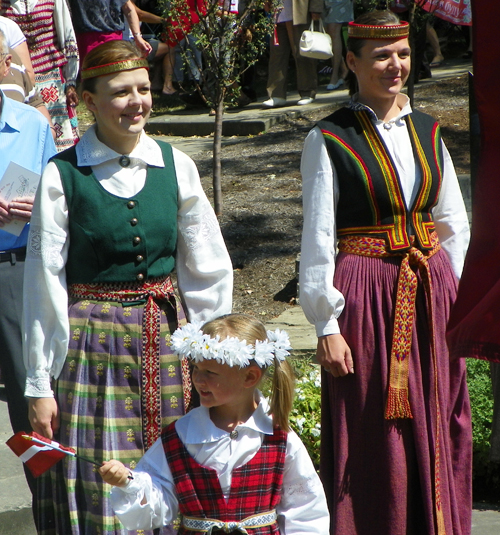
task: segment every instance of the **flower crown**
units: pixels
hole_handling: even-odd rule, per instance
[[[274,331],[267,331],[267,339],[263,341],[256,340],[255,346],[247,344],[245,340],[229,337],[223,340],[217,334],[215,338],[201,332],[202,323],[197,322],[188,324],[176,330],[171,337],[171,346],[174,353],[178,355],[180,359],[184,357],[196,362],[213,359],[222,364],[227,364],[232,367],[236,365],[242,368],[248,366],[253,359],[260,368],[265,368],[273,364],[275,360],[284,361],[292,348],[287,333],[278,329]]]

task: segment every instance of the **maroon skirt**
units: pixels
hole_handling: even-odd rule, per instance
[[[464,360],[450,361],[445,339],[445,330],[451,307],[456,295],[457,281],[445,252],[441,250],[428,260],[433,288],[433,310],[435,337],[436,367],[432,357],[426,297],[419,275],[409,366],[409,399],[413,418],[389,420],[384,417],[387,398],[396,291],[401,257],[373,258],[341,253],[337,257],[334,284],[345,296],[346,306],[339,319],[341,332],[352,350],[355,374],[340,378],[323,372],[322,410],[321,474],[330,507],[332,535],[383,535],[438,534],[436,504],[442,512],[446,534],[470,535],[472,499],[471,485],[472,457],[472,438],[470,408]],[[442,416],[437,419],[437,406]]]

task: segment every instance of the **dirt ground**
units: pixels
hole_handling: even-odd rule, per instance
[[[288,307],[295,304],[297,285],[295,277],[296,258],[299,252],[302,222],[300,159],[304,139],[314,123],[336,109],[332,108],[313,113],[304,112],[300,118],[275,126],[265,133],[225,147],[223,151],[223,212],[220,223],[235,269],[234,294],[234,311],[260,316],[263,321],[278,316]],[[454,161],[458,175],[469,173],[469,124],[467,74],[460,77],[428,85],[417,84],[415,91],[415,107],[435,117],[440,123],[443,137]],[[211,196],[211,151],[195,156],[207,195]]]

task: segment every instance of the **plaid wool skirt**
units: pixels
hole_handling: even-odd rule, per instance
[[[179,324],[185,322],[185,316],[180,302],[172,292],[167,299],[156,300],[157,309],[152,320],[147,318],[147,305],[131,301],[125,302],[94,298],[70,297],[69,307],[70,335],[68,354],[63,369],[55,387],[55,394],[60,411],[61,427],[55,439],[65,445],[76,449],[77,453],[100,463],[105,460],[116,459],[132,469],[158,436],[162,428],[185,414],[186,392],[186,369],[172,352],[169,345],[170,337]],[[38,527],[40,535],[146,535],[154,532],[125,530],[113,513],[108,499],[112,486],[103,483],[96,466],[81,460],[69,458],[60,462],[39,479],[39,510]],[[159,347],[146,359],[144,355],[145,341],[152,331]],[[175,533],[170,527],[154,531],[163,535]]]

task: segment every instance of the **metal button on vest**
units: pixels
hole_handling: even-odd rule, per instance
[[[136,275],[136,279],[139,281],[142,281],[144,279],[144,275],[141,273],[140,273]]]
[[[132,226],[136,226],[138,223],[138,219],[136,218],[132,218],[130,221],[130,223]]]
[[[143,262],[144,258],[142,255],[137,255],[136,260],[139,263]]]
[[[136,245],[140,243],[141,242],[141,238],[138,236],[137,236],[133,238],[133,243]]]
[[[135,201],[130,201],[127,203],[127,207],[130,209],[133,209],[136,205]]]

